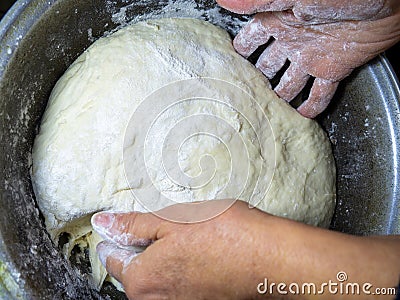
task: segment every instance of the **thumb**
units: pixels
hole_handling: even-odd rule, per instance
[[[217,0],[217,3],[224,8],[238,14],[252,14],[257,12],[276,11],[281,11],[291,9],[293,6],[293,0],[251,0],[247,1],[239,0]]]
[[[138,254],[134,251],[120,248],[115,244],[109,242],[103,241],[97,245],[96,250],[99,256],[101,262],[107,270],[107,272],[121,283],[122,283],[122,278],[125,268],[130,265],[133,260]]]
[[[121,213],[101,212],[93,215],[91,221],[93,227],[100,236],[106,240],[124,246],[148,247],[154,240],[159,239],[159,230],[162,220],[153,214],[149,213],[138,213],[134,212],[130,213]]]

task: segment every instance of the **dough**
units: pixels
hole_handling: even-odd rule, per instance
[[[62,233],[69,233],[69,242],[64,245],[65,254],[69,256],[74,245],[89,247],[94,284],[100,287],[106,275],[93,250],[100,238],[91,231],[90,218],[94,212],[106,210],[124,211],[157,209],[175,202],[238,197],[252,202],[260,209],[276,215],[323,227],[329,226],[335,206],[335,168],[329,141],[317,123],[301,116],[292,108],[274,94],[264,76],[252,65],[234,51],[230,37],[225,31],[206,22],[193,19],[160,19],[133,24],[97,41],[75,61],[57,83],[50,97],[33,150],[32,180],[39,207],[44,216],[48,231],[57,244]],[[188,101],[174,101],[172,106],[156,106],[169,96],[181,98]],[[139,141],[145,135],[144,144]]]

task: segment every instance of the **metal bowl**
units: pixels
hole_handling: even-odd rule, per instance
[[[151,17],[186,16],[201,18],[224,27],[233,35],[247,19],[218,8],[213,0],[176,0],[172,4],[167,0],[114,1],[98,0],[87,1],[73,0],[19,0],[0,23],[0,114],[1,118],[0,187],[0,298],[53,299],[91,299],[104,298],[108,291],[97,292],[90,288],[85,277],[59,253],[51,241],[44,227],[43,218],[36,205],[29,173],[31,148],[52,87],[72,62],[97,38],[132,19],[138,20]],[[380,56],[368,65],[355,71],[341,86],[330,109],[318,119],[331,138],[338,171],[338,204],[331,228],[335,230],[359,235],[400,233],[398,182],[399,150],[399,101],[400,93],[398,83],[386,59]]]

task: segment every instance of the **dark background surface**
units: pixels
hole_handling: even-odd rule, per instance
[[[400,78],[400,42],[386,52],[386,54],[396,73],[398,78]],[[16,0],[0,0],[0,20],[2,17],[12,5]]]
[[[0,19],[3,16],[15,1],[16,0],[0,0]]]

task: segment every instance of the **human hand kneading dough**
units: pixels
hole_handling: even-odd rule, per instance
[[[248,206],[246,202],[238,201],[222,214],[210,220],[198,223],[175,223],[162,219],[151,213],[127,213],[123,214],[101,213],[95,214],[91,221],[94,227],[105,240],[96,247],[101,260],[110,274],[123,284],[127,295],[131,299],[269,299],[280,298],[283,294],[263,295],[259,294],[257,287],[267,278],[270,283],[297,283],[312,282],[318,285],[336,279],[337,272],[346,271],[350,282],[370,283],[375,287],[396,287],[399,281],[400,269],[400,237],[358,237],[325,230],[282,218],[275,217]],[[200,215],[205,211],[219,210],[222,200],[191,204],[178,204],[165,209],[163,214],[176,215],[190,220],[194,214]],[[142,254],[136,254],[129,246],[149,246]],[[319,299],[341,298],[345,296],[328,294],[327,290]],[[351,297],[365,299],[365,294]],[[376,297],[370,299],[381,299]]]
[[[260,46],[275,38],[259,58],[256,66],[271,80],[289,59],[291,65],[281,79],[275,91],[281,98],[289,102],[295,98],[305,86],[310,76],[316,77],[308,99],[297,109],[303,116],[313,118],[326,109],[334,94],[340,81],[349,75],[353,69],[362,65],[392,46],[400,40],[400,0],[245,0],[217,0],[219,4],[227,9],[240,14],[248,14],[257,13],[252,21],[241,30],[234,41],[235,49],[242,55],[247,58]]]
[[[369,283],[375,288],[392,288],[398,286],[400,277],[400,236],[372,237],[358,237],[318,228],[264,213],[257,209],[252,209],[244,202],[238,201],[222,214],[208,221],[193,223],[189,222],[194,215],[198,216],[218,208],[222,200],[191,204],[179,204],[167,208],[157,214],[129,213],[124,214],[104,213],[95,214],[92,219],[92,226],[106,240],[97,246],[97,251],[108,272],[122,283],[129,299],[280,299],[284,296],[275,289],[273,293],[260,294],[258,288],[267,278],[269,283],[298,283],[313,283],[318,287],[330,281],[335,281],[338,272],[346,272],[350,282],[362,284]],[[276,89],[277,95],[290,102],[303,88],[311,75],[316,78],[309,97],[297,110],[303,115],[312,119],[327,107],[335,92],[339,82],[356,68],[396,43],[400,36],[400,0],[353,0],[349,1],[317,0],[296,1],[292,0],[218,0],[221,6],[238,13],[257,13],[254,18],[235,38],[234,45],[237,51],[247,57],[273,37],[273,41],[258,60],[257,67],[269,78],[274,77],[288,58],[291,64]],[[285,298],[311,299],[394,299],[394,295],[348,295],[339,293],[333,294],[326,289],[320,295],[284,295]],[[185,223],[172,222],[156,216],[165,213],[189,220]],[[138,255],[133,247],[148,247]]]

